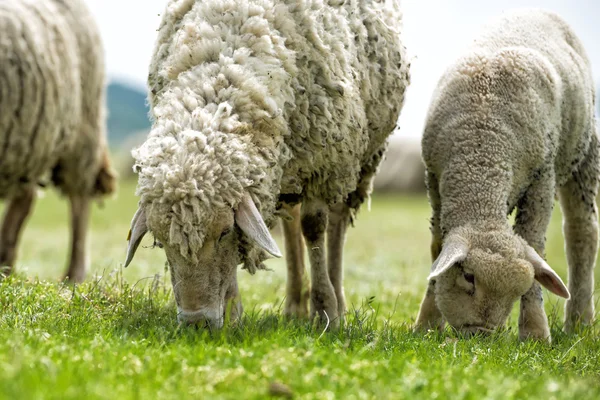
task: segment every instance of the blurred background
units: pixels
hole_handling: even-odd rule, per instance
[[[424,190],[419,141],[431,95],[440,76],[446,67],[472,39],[489,19],[509,9],[517,7],[541,7],[557,12],[569,22],[584,43],[592,62],[596,81],[600,78],[600,46],[597,41],[600,36],[600,3],[596,0],[506,0],[499,2],[492,2],[473,0],[403,0],[402,5],[404,12],[404,37],[412,62],[412,82],[407,94],[406,101],[399,123],[400,129],[394,135],[391,147],[376,184],[376,190],[420,192]],[[142,142],[150,126],[147,114],[145,83],[149,61],[151,57],[157,29],[167,0],[86,0],[98,22],[104,42],[109,80],[108,93],[108,128],[109,140],[122,176],[130,176],[129,150]]]

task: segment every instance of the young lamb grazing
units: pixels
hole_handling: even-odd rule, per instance
[[[70,259],[65,277],[72,281],[84,280],[86,269],[86,233],[89,216],[90,198],[114,192],[115,178],[111,169],[105,137],[104,82],[103,52],[99,35],[92,18],[81,0],[5,0],[0,3],[0,171],[0,196],[9,199],[0,233],[0,262],[5,274],[10,273],[15,263],[16,249],[22,228],[31,210],[35,198],[36,186],[50,180],[69,198],[71,207],[72,238]]]
[[[284,227],[288,249],[289,275],[286,314],[303,315],[306,309],[303,282],[302,233],[306,242],[312,271],[311,314],[336,327],[345,309],[342,281],[342,250],[345,232],[354,212],[369,194],[371,182],[402,107],[409,67],[399,35],[401,15],[396,1],[358,0],[334,1],[312,0],[253,0],[241,2],[231,0],[169,1],[162,21],[148,79],[153,127],[145,143],[133,152],[139,177],[137,194],[141,197],[138,210],[133,218],[126,264],[131,260],[145,232],[151,231],[164,248],[169,264],[180,321],[219,327],[223,324],[227,303],[233,302],[231,319],[239,316],[242,309],[238,294],[236,266],[241,263],[251,274],[262,267],[268,253],[279,258],[280,252],[268,230],[278,215],[287,217]],[[328,234],[328,260],[325,251],[325,230]]]
[[[429,285],[416,322],[417,328],[441,328],[445,320],[455,328],[467,333],[492,331],[504,325],[515,301],[520,298],[519,337],[550,341],[550,332],[543,304],[541,286],[566,299],[565,331],[573,331],[580,323],[589,324],[594,316],[593,276],[598,240],[597,213],[595,201],[600,171],[597,129],[594,114],[594,88],[588,59],[580,42],[571,29],[559,16],[545,11],[528,9],[511,11],[493,22],[467,53],[451,66],[441,79],[431,105],[422,143],[432,210],[432,266]],[[564,231],[569,269],[569,289],[545,261],[545,235],[557,190],[564,218]],[[516,208],[516,224],[512,228],[506,218]]]

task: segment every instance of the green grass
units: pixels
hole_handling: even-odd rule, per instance
[[[283,260],[269,260],[271,272],[259,271],[254,277],[240,270],[239,279],[246,315],[239,325],[212,332],[177,325],[169,278],[165,276],[165,258],[160,249],[140,248],[132,267],[121,269],[129,223],[137,202],[130,182],[120,188],[120,195],[93,212],[91,250],[92,270],[87,283],[74,287],[59,283],[68,249],[67,204],[49,192],[38,204],[21,243],[17,275],[0,282],[0,397],[9,399],[74,398],[146,399],[225,398],[259,398],[286,393],[269,389],[273,383],[283,383],[295,398],[319,399],[486,398],[600,398],[600,330],[598,325],[572,337],[561,333],[563,301],[546,294],[546,306],[552,322],[553,345],[517,341],[515,311],[508,332],[485,338],[460,339],[449,331],[442,334],[415,335],[410,332],[426,282],[429,265],[428,205],[424,197],[374,197],[370,213],[364,209],[348,239],[345,256],[345,289],[351,309],[345,326],[339,333],[324,333],[305,322],[285,321],[281,316],[285,284],[285,266]],[[556,210],[548,237],[548,260],[566,278],[566,265],[560,229],[560,212]]]

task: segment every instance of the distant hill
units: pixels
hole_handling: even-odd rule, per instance
[[[109,143],[111,147],[119,147],[131,134],[150,129],[150,122],[148,116],[148,108],[146,102],[146,93],[140,90],[118,82],[111,82],[107,88],[107,99],[108,115],[107,126]]]

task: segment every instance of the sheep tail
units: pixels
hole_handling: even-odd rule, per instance
[[[104,148],[98,173],[97,173],[94,185],[94,195],[98,196],[107,195],[113,194],[116,190],[117,184],[117,174],[112,167],[108,153],[108,149]]]

